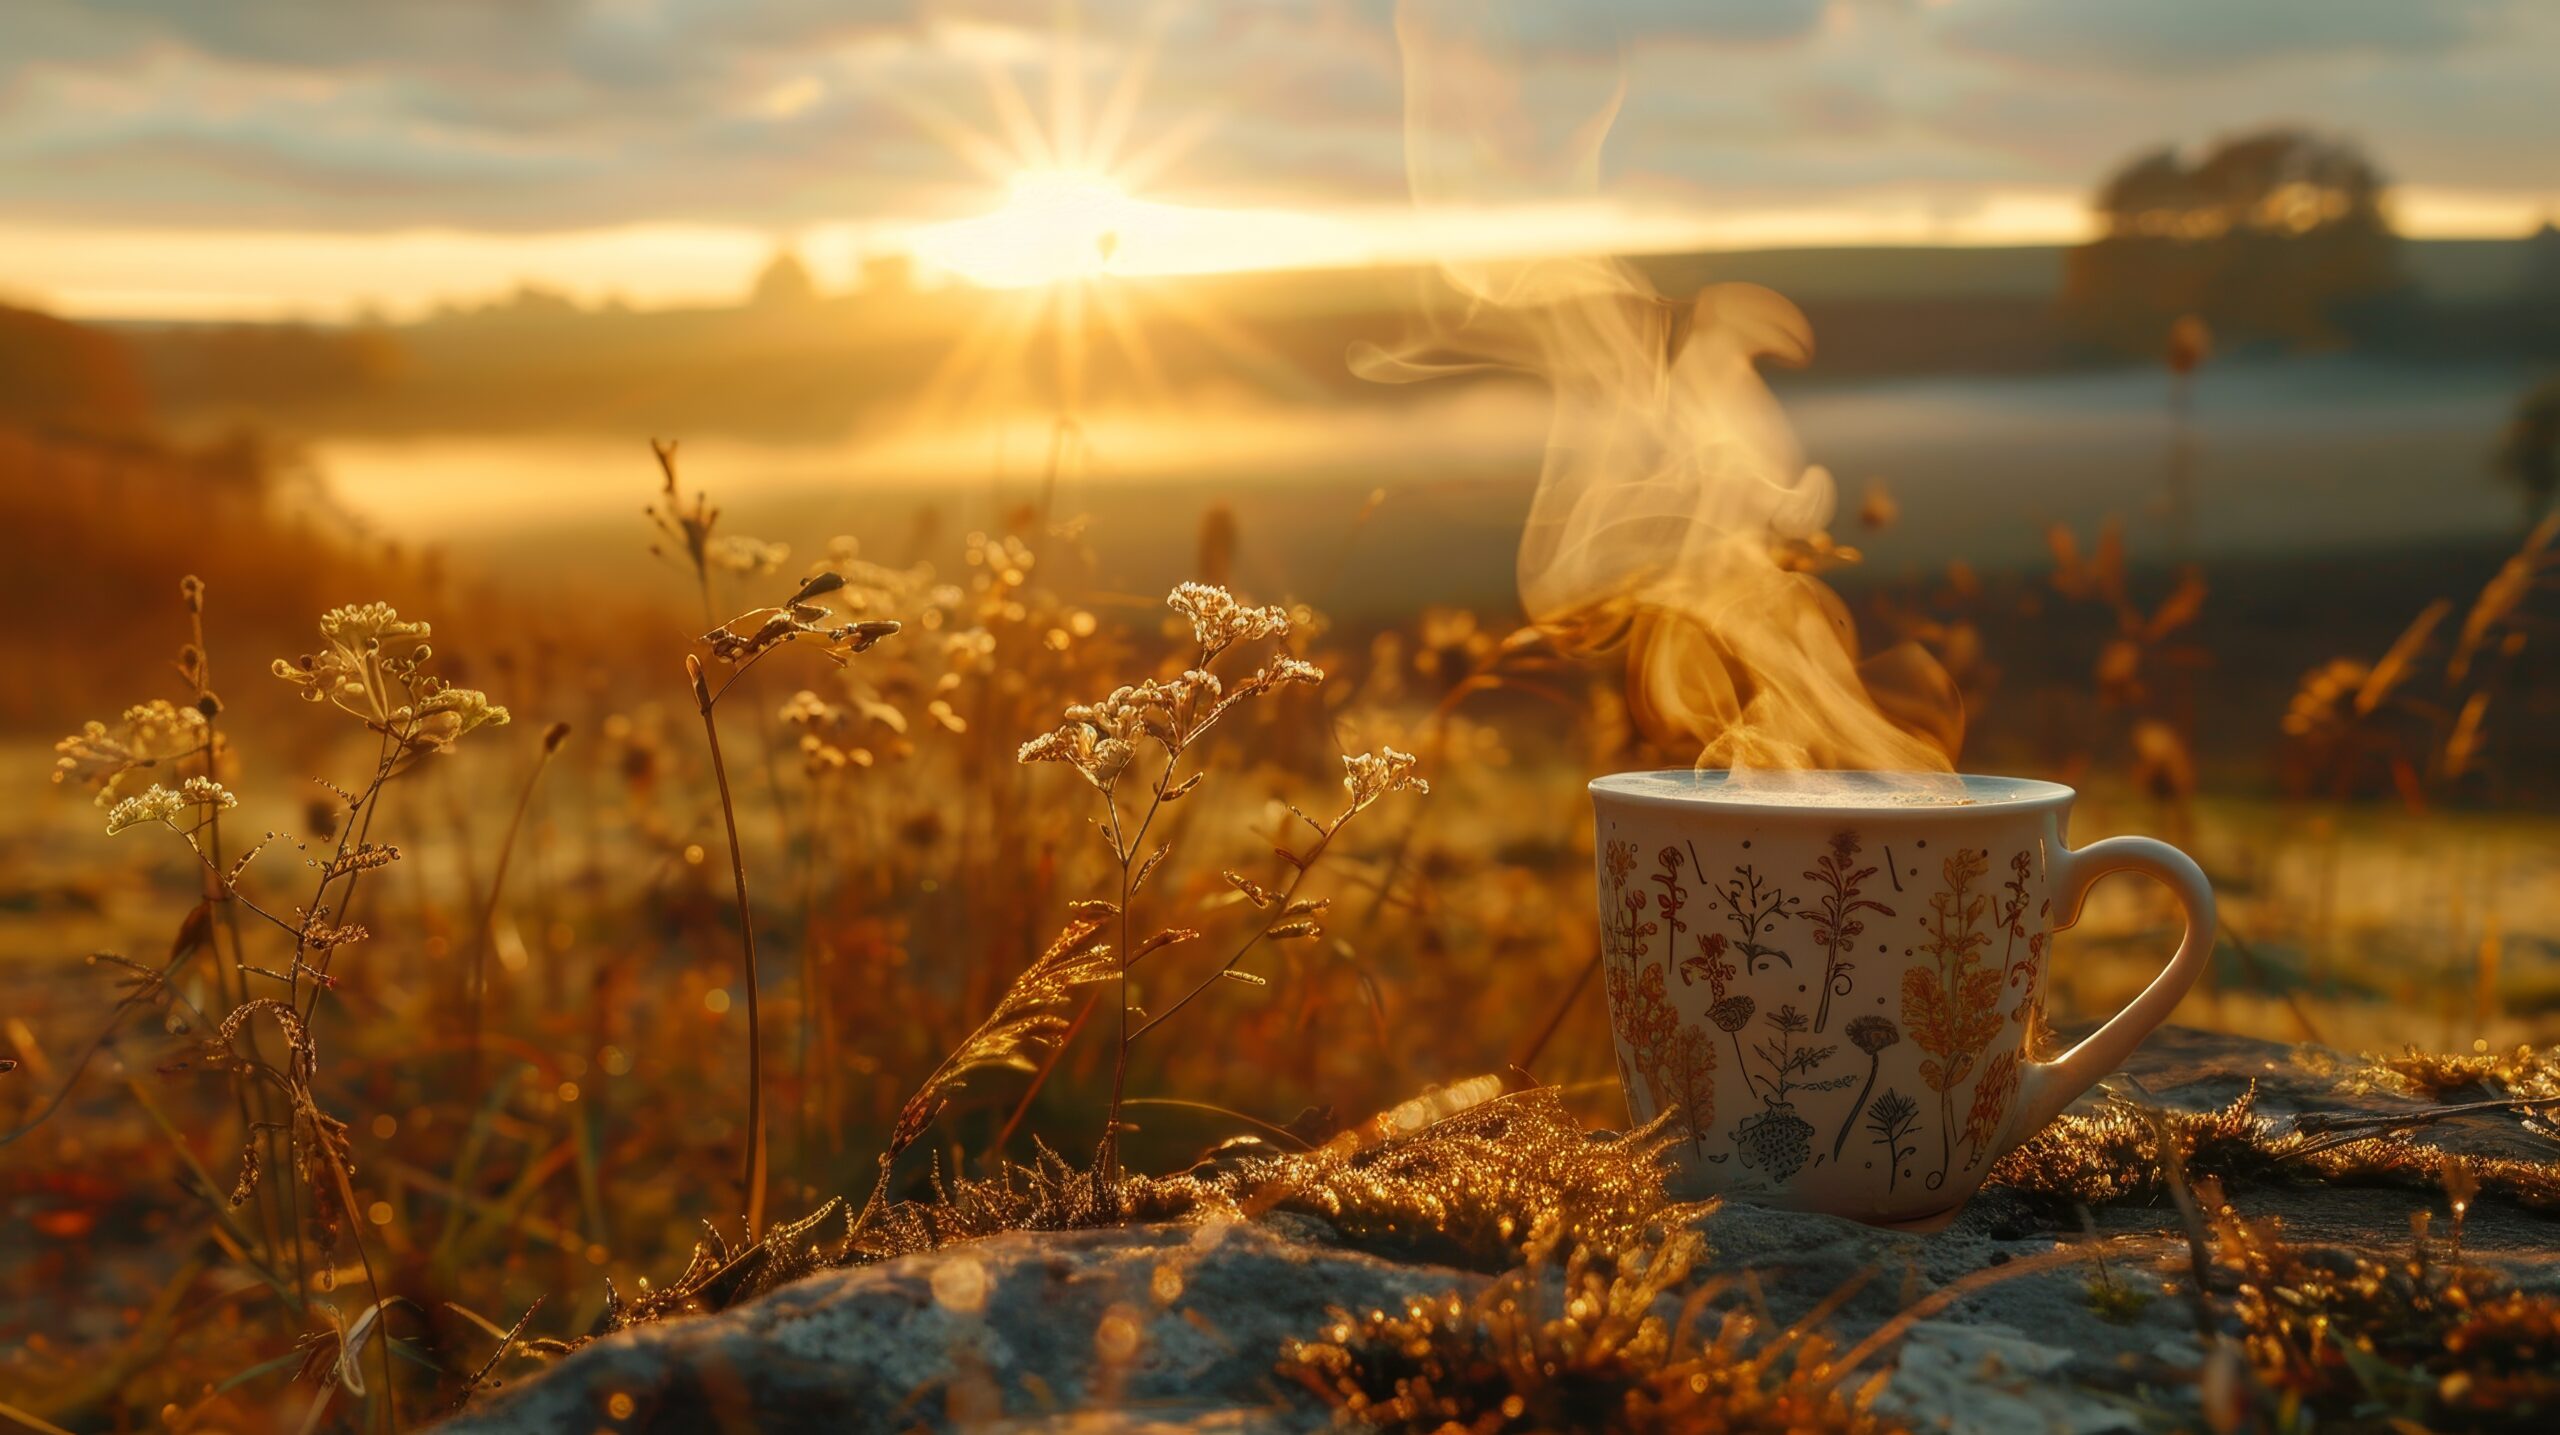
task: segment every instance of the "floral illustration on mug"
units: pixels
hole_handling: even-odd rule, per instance
[[[1681,852],[1677,846],[1665,845],[1658,852],[1657,860],[1661,870],[1647,879],[1662,890],[1653,900],[1661,919],[1660,925],[1665,938],[1666,950],[1676,951],[1680,934],[1688,929],[1679,914],[1686,905],[1687,889],[1680,881]]]
[[[1732,1039],[1737,1061],[1737,1069],[1745,1074],[1746,1082],[1750,1082],[1748,1061],[1739,1039],[1739,1034],[1749,1023],[1757,1008],[1753,999],[1745,995],[1733,995],[1716,1000],[1708,1012],[1708,1020]]]
[[[1854,867],[1861,846],[1855,831],[1843,830],[1831,837],[1828,851],[1816,859],[1815,868],[1804,873],[1805,879],[1819,883],[1825,890],[1813,908],[1792,914],[1813,924],[1813,940],[1825,949],[1825,966],[1812,1029],[1816,1034],[1826,1031],[1830,1004],[1835,996],[1847,996],[1851,990],[1853,965],[1846,957],[1865,930],[1861,912],[1874,912],[1887,917],[1895,915],[1893,908],[1861,895],[1861,885],[1878,874],[1877,866]]]
[[[1659,1078],[1651,1083],[1657,1111],[1666,1109],[1665,1094],[1672,1098],[1695,1149],[1713,1122],[1716,1055],[1710,1038],[1697,1026],[1682,1025],[1659,1052],[1654,1066]],[[1652,900],[1667,953],[1675,951],[1687,925],[1680,916],[1688,901],[1688,889],[1681,881],[1682,852],[1678,846],[1665,845],[1656,853],[1659,870],[1647,879],[1661,890]],[[1668,1020],[1677,1021],[1668,1004],[1661,967],[1647,967],[1633,994],[1641,1004],[1660,1003]],[[1682,963],[1682,981],[1689,983],[1688,962]]]
[[[2034,1044],[2040,1040],[2039,1031],[2043,1023],[2038,991],[2042,960],[2048,940],[2047,932],[2038,931],[2027,937],[2028,956],[2011,968],[2013,978],[2023,975],[2023,984],[2018,1001],[2009,1014],[2026,1027],[2031,1051],[2041,1050]],[[2050,905],[2049,900],[2041,906],[2048,912]]]
[[[1640,1079],[1656,1110],[1662,1108],[1667,1054],[1677,1034],[1678,1019],[1667,998],[1662,967],[1645,963],[1649,940],[1659,929],[1644,917],[1650,899],[1641,889],[1627,890],[1639,859],[1634,842],[1612,839],[1602,852],[1609,885],[1609,920],[1603,932],[1607,995],[1615,1032],[1623,1046],[1619,1054],[1622,1079],[1632,1094]]]
[[[1930,965],[1905,972],[1902,993],[1903,1020],[1917,1046],[1930,1055],[1919,1066],[1923,1081],[1940,1099],[1942,1163],[1926,1182],[1930,1190],[1942,1186],[1953,1162],[1955,1090],[1972,1074],[2006,1017],[1997,1000],[2005,977],[2001,969],[1983,964],[1991,935],[1982,928],[1990,906],[1989,897],[1972,889],[1988,869],[1986,851],[1962,849],[1944,861],[1942,889],[1930,897],[1930,913],[1924,920]]]
[[[1867,1108],[1867,1129],[1875,1135],[1874,1143],[1885,1147],[1888,1154],[1888,1193],[1892,1192],[1897,1185],[1903,1162],[1917,1155],[1917,1143],[1904,1144],[1917,1127],[1918,1104],[1896,1088],[1890,1088]]]
[[[1882,1051],[1900,1043],[1902,1033],[1891,1019],[1876,1014],[1851,1019],[1845,1029],[1849,1041],[1870,1057],[1870,1070],[1861,1091],[1841,1123],[1832,1155],[1835,1162],[1841,1157],[1850,1130],[1860,1112],[1866,1109],[1880,1071]]]
[[[2024,922],[2028,898],[2028,879],[2033,866],[2029,853],[2020,850],[2011,860],[2012,879],[2002,885],[2009,895],[2002,908],[2003,925],[2008,937],[2003,954],[2008,985],[2020,994],[2009,1014],[2011,1019],[2026,1023],[2034,1007],[2041,961],[2048,936],[2043,930],[2028,931]],[[2038,927],[2042,928],[2051,911],[2049,898],[2038,906]],[[2025,957],[2016,955],[2020,941],[2025,943]]]
[[[1792,1005],[1783,1005],[1763,1019],[1777,1034],[1752,1048],[1767,1070],[1755,1076],[1747,1062],[1742,1068],[1746,1081],[1765,1101],[1766,1110],[1736,1126],[1734,1137],[1744,1167],[1765,1167],[1773,1179],[1784,1182],[1805,1164],[1812,1154],[1813,1125],[1798,1114],[1788,1095],[1796,1091],[1838,1090],[1856,1079],[1854,1074],[1819,1080],[1805,1079],[1836,1052],[1837,1046],[1800,1046],[1796,1039],[1810,1029],[1810,1021]]]
[[[1622,1043],[1622,1075],[1632,1093],[1639,1078],[1655,1112],[1666,1108],[1666,1074],[1680,1038],[1681,1024],[1666,995],[1662,967],[1649,964],[1633,975],[1614,966],[1609,973],[1609,1002],[1616,1034]]]
[[[1694,1025],[1683,1025],[1665,1064],[1670,1093],[1678,1105],[1680,1123],[1689,1133],[1693,1150],[1698,1150],[1714,1119],[1716,1052],[1705,1031]]]
[[[1993,1056],[1977,1084],[1962,1135],[1968,1147],[1967,1168],[1977,1165],[1989,1152],[2020,1081],[2017,1057],[2013,1050],[2004,1049]]]
[[[1764,944],[1757,939],[1773,933],[1787,903],[1780,888],[1764,882],[1750,863],[1735,866],[1733,878],[1716,889],[1727,917],[1739,934],[1734,946],[1743,954],[1745,973],[1759,973],[1772,957],[1792,968],[1792,957],[1776,946]]]
[[[1631,841],[1612,839],[1603,850],[1610,890],[1608,919],[1602,932],[1607,956],[1630,972],[1646,954],[1648,938],[1656,934],[1658,927],[1644,918],[1649,899],[1641,888],[1629,892],[1627,884],[1639,860],[1636,845]]]
[[[1725,958],[1730,944],[1722,933],[1700,933],[1697,938],[1698,952],[1680,962],[1679,972],[1684,985],[1690,985],[1693,979],[1703,979],[1709,983],[1712,1002],[1722,1002],[1728,998],[1728,984],[1738,974],[1735,965]]]

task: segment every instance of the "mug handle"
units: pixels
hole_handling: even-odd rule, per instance
[[[2087,891],[2102,876],[2128,871],[2150,876],[2169,888],[2185,912],[2185,929],[2179,946],[2167,965],[2129,1005],[2061,1056],[2053,1061],[2023,1063],[2019,1122],[2012,1142],[2030,1137],[2125,1060],[2144,1037],[2166,1020],[2206,967],[2214,945],[2216,910],[2212,889],[2197,863],[2173,846],[2146,837],[2122,835],[2062,853],[2054,901],[2063,918],[2050,929],[2058,932],[2076,923]]]

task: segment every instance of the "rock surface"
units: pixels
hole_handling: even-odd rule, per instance
[[[1485,1275],[1345,1250],[1321,1220],[1279,1215],[1258,1221],[1002,1236],[869,1267],[820,1273],[727,1314],[666,1322],[599,1340],[512,1388],[486,1396],[447,1428],[491,1432],[730,1428],[1317,1429],[1328,1412],[1272,1370],[1283,1342],[1320,1333],[1330,1310],[1393,1309],[1409,1298],[1479,1288]],[[1909,1312],[1881,1404],[1924,1429],[1994,1432],[2137,1430],[2181,1394],[2158,1373],[2199,1360],[2193,1313],[2142,1268],[2100,1269],[2078,1242],[2088,1228],[2046,1203],[1993,1187],[1931,1236],[1880,1230],[1832,1218],[1728,1204],[1701,1219],[1714,1274],[1748,1273],[1774,1317],[1788,1322],[1836,1299],[1831,1326],[1850,1342]],[[2224,1106],[2255,1081],[2264,1113],[2414,1110],[2420,1103],[2349,1089],[2345,1059],[2322,1051],[2174,1030],[2158,1034],[2120,1082],[2163,1105],[2201,1110]],[[2412,1214],[2443,1207],[2442,1197],[2415,1190],[2275,1186],[2232,1193],[2244,1213],[2283,1216],[2289,1231],[2386,1255],[2406,1253]],[[2560,1221],[2487,1200],[2470,1214],[2465,1254],[2538,1289],[2560,1287]],[[2552,1156],[2547,1141],[2495,1113],[2438,1124],[2424,1138],[2470,1154]],[[2180,1228],[2173,1209],[2117,1205],[2087,1218],[2103,1234],[2171,1233]],[[2135,1293],[2099,1314],[2093,1283]]]

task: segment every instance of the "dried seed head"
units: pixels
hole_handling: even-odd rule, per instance
[[[1390,793],[1405,791],[1428,794],[1429,784],[1415,773],[1416,757],[1389,746],[1374,754],[1344,755],[1345,772],[1343,783],[1355,809],[1364,808]]]
[[[1195,640],[1202,650],[1213,655],[1236,643],[1286,635],[1291,628],[1288,611],[1278,606],[1250,607],[1242,604],[1225,588],[1189,582],[1178,585],[1168,596],[1168,605],[1189,619]]]

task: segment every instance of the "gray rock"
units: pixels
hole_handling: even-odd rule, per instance
[[[1326,1410],[1272,1373],[1282,1343],[1320,1333],[1332,1308],[1362,1312],[1483,1285],[1484,1275],[1362,1254],[1315,1218],[1278,1215],[1254,1222],[1003,1236],[871,1267],[821,1273],[723,1315],[676,1320],[602,1339],[456,1418],[454,1429],[491,1432],[730,1428],[890,1429],[914,1425],[1033,1430],[1308,1430],[1327,1424]],[[2144,1268],[2120,1259],[2103,1269],[2086,1235],[2177,1234],[2174,1210],[2123,1205],[2083,1214],[1997,1188],[1981,1193],[1947,1230],[1926,1236],[1730,1202],[1701,1219],[1714,1254],[1705,1274],[1749,1278],[1736,1289],[1785,1323],[1821,1309],[1845,1345],[1922,1306],[1879,1361],[1899,1361],[1881,1403],[1921,1428],[1988,1435],[2091,1434],[2194,1421],[2191,1373],[2200,1358],[2193,1310]],[[2348,1089],[2345,1060],[2320,1050],[2173,1030],[2154,1037],[2119,1084],[2166,1105],[2202,1110],[2227,1104],[2255,1080],[2262,1112],[2401,1111],[2417,1103]],[[2407,1252],[2411,1213],[2443,1206],[2430,1192],[2376,1188],[2251,1186],[2231,1193],[2248,1214],[2280,1216],[2296,1234],[2394,1257]],[[2470,1216],[2465,1252],[2533,1286],[2560,1288],[2560,1222],[2486,1200]],[[2510,1116],[2492,1115],[2431,1127],[2426,1139],[2475,1154],[2554,1154]],[[2098,1288],[2132,1292],[2128,1299],[2093,1301]]]
[[[1923,1321],[1914,1324],[1901,1342],[1894,1376],[1877,1405],[1923,1430],[1965,1430],[1990,1435],[2101,1435],[2142,1430],[2144,1424],[2133,1409],[2098,1401],[2063,1377],[2074,1361],[2072,1349],[2031,1340],[2006,1327]]]
[[[1319,1332],[1331,1308],[1365,1311],[1482,1282],[1483,1277],[1309,1244],[1251,1223],[1007,1235],[872,1266],[816,1274],[729,1313],[646,1326],[589,1344],[538,1377],[483,1402],[445,1427],[457,1431],[510,1432],[726,1428],[873,1430],[954,1424],[1131,1431],[1159,1428],[1247,1430],[1320,1428],[1323,1417],[1282,1389],[1271,1371],[1282,1341]]]

